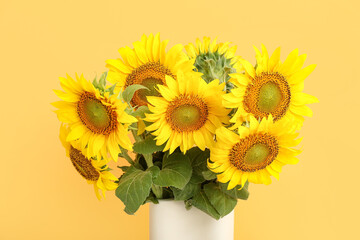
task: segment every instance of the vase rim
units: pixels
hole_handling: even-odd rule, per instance
[[[173,198],[169,199],[156,199],[160,202],[158,203],[163,202],[184,202],[184,200],[176,200]],[[155,204],[157,203],[150,202],[150,203]]]

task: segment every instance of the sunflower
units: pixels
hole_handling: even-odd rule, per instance
[[[229,182],[228,189],[231,189],[238,185],[244,186],[246,181],[256,183],[271,184],[271,175],[278,179],[282,167],[286,164],[295,164],[299,161],[296,157],[301,151],[290,148],[297,145],[302,139],[295,139],[299,134],[294,132],[294,127],[284,125],[274,122],[271,114],[268,118],[263,118],[260,123],[252,116],[250,117],[249,128],[241,125],[238,129],[239,135],[223,127],[216,130],[216,142],[214,146],[210,151],[210,160],[207,165],[213,172],[218,173],[217,178],[219,182],[225,183]]]
[[[94,156],[99,160],[103,159],[108,159],[108,152],[114,161],[117,161],[118,155],[121,151],[120,147],[130,150],[132,149],[132,144],[128,136],[128,125],[138,120],[129,115],[124,111],[127,106],[124,102],[123,104],[115,95],[109,96],[108,92],[102,97],[98,90],[88,81],[82,76],[76,75],[76,81],[67,75],[67,78],[60,78],[61,85],[65,92],[58,90],[53,90],[63,101],[51,103],[59,109],[55,111],[60,121],[69,124],[71,130],[68,135],[66,141],[78,140],[80,144],[80,149],[85,156],[89,158]]]
[[[272,56],[269,58],[266,48],[262,44],[262,54],[255,46],[257,64],[255,68],[247,61],[239,59],[245,70],[245,74],[236,73],[231,75],[230,82],[234,83],[237,87],[232,90],[231,93],[224,95],[224,106],[230,108],[236,108],[236,112],[230,121],[234,123],[239,120],[240,123],[249,119],[249,116],[253,116],[258,119],[272,115],[275,121],[286,119],[293,122],[296,126],[300,127],[304,120],[304,116],[312,117],[312,111],[306,104],[318,102],[317,98],[302,92],[304,87],[304,79],[314,70],[316,65],[312,65],[302,68],[306,58],[305,54],[298,56],[298,48],[291,52],[283,64],[280,60],[280,48],[276,49]]]
[[[195,63],[194,65],[197,71],[203,73],[202,77],[206,82],[210,82],[215,79],[219,79],[221,83],[222,82],[226,82],[230,79],[229,74],[235,72],[236,68],[240,69],[239,61],[240,57],[235,56],[237,46],[230,46],[231,42],[220,43],[216,43],[216,39],[212,41],[209,37],[204,37],[202,42],[198,39],[196,39],[196,44],[191,43],[185,46],[188,55],[191,59],[195,59]]]
[[[98,199],[101,200],[101,196],[98,191],[101,190],[104,197],[105,197],[105,191],[110,191],[116,189],[118,185],[114,181],[118,180],[115,176],[108,171],[108,167],[104,160],[96,160],[90,159],[84,156],[80,150],[80,144],[78,141],[74,141],[70,142],[66,141],[68,135],[71,131],[68,127],[62,124],[60,130],[60,139],[66,151],[66,154],[70,159],[73,165],[77,171],[82,177],[86,179],[89,184],[93,184],[95,193]]]
[[[149,88],[137,90],[131,101],[132,106],[138,107],[143,105],[147,105],[147,96],[159,96],[159,94],[154,87],[158,84],[165,84],[165,76],[170,76],[176,79],[176,74],[178,70],[191,71],[193,67],[193,61],[190,61],[184,52],[182,52],[183,46],[180,44],[173,46],[167,53],[165,49],[169,40],[161,41],[159,33],[154,36],[151,33],[149,36],[143,35],[140,41],[133,43],[134,48],[132,49],[128,47],[120,48],[119,51],[122,59],[111,59],[106,61],[109,70],[107,79],[112,83],[116,84],[118,90],[121,90],[133,84],[139,84]]]
[[[202,79],[199,73],[192,72],[186,73],[178,72],[178,81],[176,81],[170,76],[166,76],[166,86],[158,85],[158,89],[162,97],[157,97],[151,96],[147,97],[149,103],[149,109],[152,113],[146,115],[145,121],[154,122],[145,129],[152,132],[156,137],[156,145],[161,145],[167,142],[165,146],[164,151],[170,150],[171,154],[179,145],[182,152],[185,152],[196,144],[202,150],[213,145],[213,136],[216,129],[222,126],[222,123],[227,123],[229,111],[222,106],[221,96],[223,93],[224,84],[219,84],[218,79],[208,84]]]

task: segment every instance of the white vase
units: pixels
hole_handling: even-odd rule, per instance
[[[161,200],[159,204],[150,203],[150,240],[234,240],[234,211],[219,220],[214,219],[197,208],[193,207],[189,210],[185,209],[184,201],[166,200]]]

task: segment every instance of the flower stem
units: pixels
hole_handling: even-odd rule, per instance
[[[143,154],[144,157],[148,168],[152,167],[153,165],[153,158],[152,154]]]
[[[152,187],[151,186],[153,192],[157,199],[162,199],[163,197],[163,191],[162,187],[161,187],[157,185],[153,184]]]
[[[132,165],[136,164],[135,163],[132,158],[128,155],[128,151],[125,149],[121,147],[120,146],[121,152],[119,155],[119,157],[121,157],[125,159]]]
[[[154,184],[152,184],[152,190],[155,195],[157,199],[162,199],[163,195],[163,191],[162,187]],[[145,154],[143,155],[147,164],[148,169],[149,168],[155,165],[153,163],[153,158],[152,154]]]
[[[143,139],[141,135],[137,135],[137,134],[135,130],[131,130],[133,136],[135,141],[138,142],[142,141]]]

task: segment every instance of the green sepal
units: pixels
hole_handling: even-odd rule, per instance
[[[104,72],[100,77],[100,78],[97,82],[97,77],[95,77],[92,83],[94,87],[98,89],[102,95],[103,95],[105,91],[106,83],[107,72]]]
[[[98,89],[100,88],[99,85],[98,81],[97,83],[97,78],[95,77],[92,82],[93,86]]]
[[[116,86],[116,84],[115,84],[110,87],[105,89],[105,92],[109,92],[111,94],[109,95],[114,95],[114,91]]]
[[[228,82],[230,78],[229,74],[237,72],[232,63],[230,62],[233,60],[230,58],[225,58],[225,54],[221,54],[217,51],[213,52],[202,53],[196,57],[195,63],[194,65],[197,71],[203,73],[202,78],[208,83],[216,79],[220,79],[220,83],[226,82],[226,90],[230,90],[233,86],[232,84]]]
[[[98,89],[101,95],[102,95],[103,97],[104,93],[109,92],[109,94],[110,96],[114,94],[114,89],[115,91],[116,84],[113,85],[107,88],[106,87],[107,72],[103,72],[98,81],[96,76],[92,82],[93,86]]]
[[[99,80],[99,86],[101,86],[103,91],[105,90],[106,82],[107,72],[104,72],[101,76]]]

